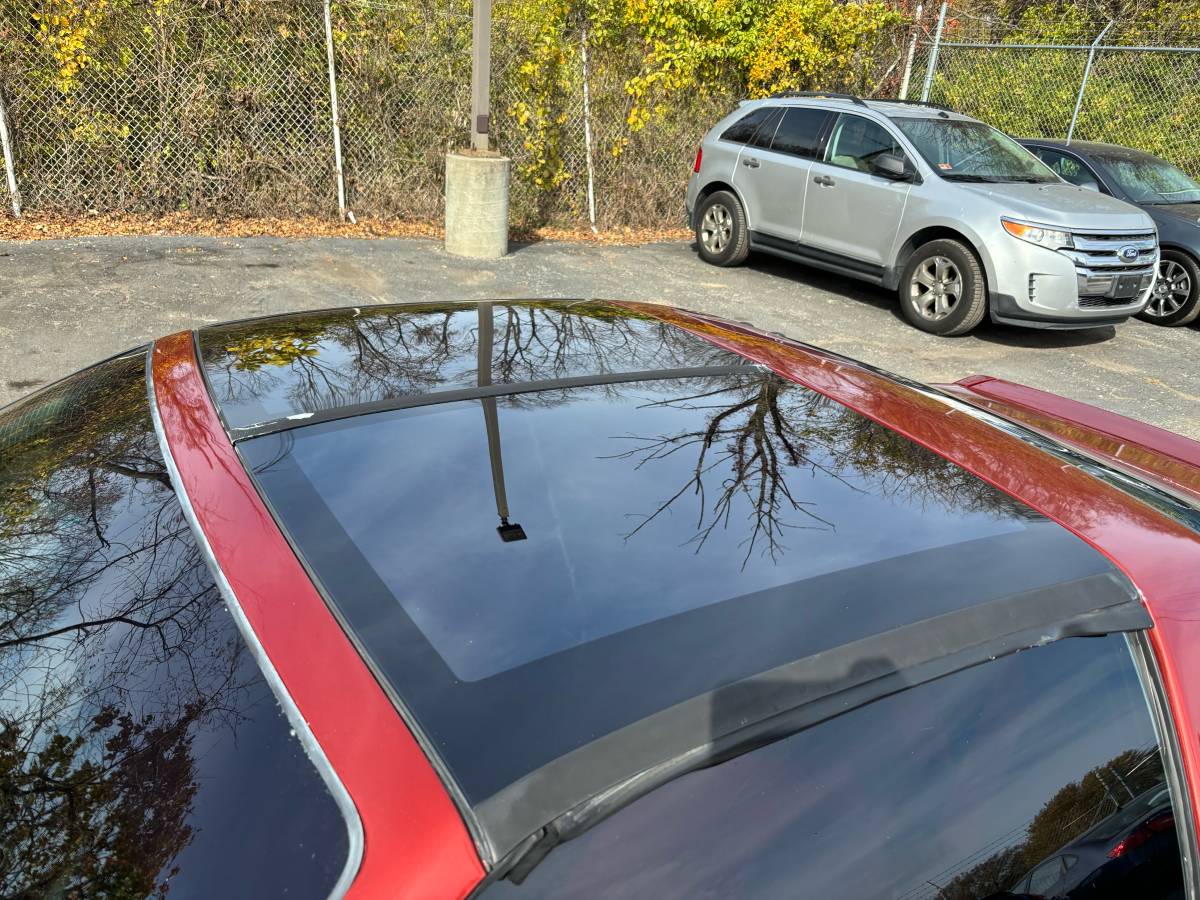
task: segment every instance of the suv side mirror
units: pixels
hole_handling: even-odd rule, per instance
[[[915,174],[909,165],[906,159],[898,155],[890,153],[881,153],[873,159],[873,173],[894,180],[911,180]]]

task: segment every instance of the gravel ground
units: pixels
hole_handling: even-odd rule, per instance
[[[446,255],[436,240],[115,237],[0,243],[0,405],[98,359],[163,334],[212,322],[300,309],[392,302],[501,298],[613,298],[663,302],[743,321],[834,350],[921,381],[950,381],[978,372],[1004,377],[1107,408],[1200,439],[1200,333],[1195,328],[1165,329],[1138,322],[1078,332],[1044,332],[986,324],[970,337],[950,339],[932,337],[912,329],[901,318],[892,293],[763,256],[738,269],[716,269],[700,262],[690,244],[668,243],[629,247],[542,242],[519,247],[505,260],[462,260]]]

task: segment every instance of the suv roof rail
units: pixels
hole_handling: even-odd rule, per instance
[[[849,93],[826,91],[794,91],[790,90],[773,93],[769,98],[774,99],[799,98],[807,97],[848,100],[858,105],[866,105],[862,99],[855,95]]]
[[[933,108],[943,112],[952,113],[956,111],[943,105],[927,101],[912,99],[888,98],[870,98],[878,102],[892,103]]]

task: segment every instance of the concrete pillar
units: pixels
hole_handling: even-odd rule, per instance
[[[449,152],[446,158],[446,175],[445,250],[452,254],[465,257],[494,258],[506,255],[508,232],[508,192],[511,160],[496,153],[464,152]]]

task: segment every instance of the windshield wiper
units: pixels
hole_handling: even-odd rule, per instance
[[[955,173],[941,175],[947,180],[978,183],[996,183],[1000,180],[996,177],[973,174]]]

